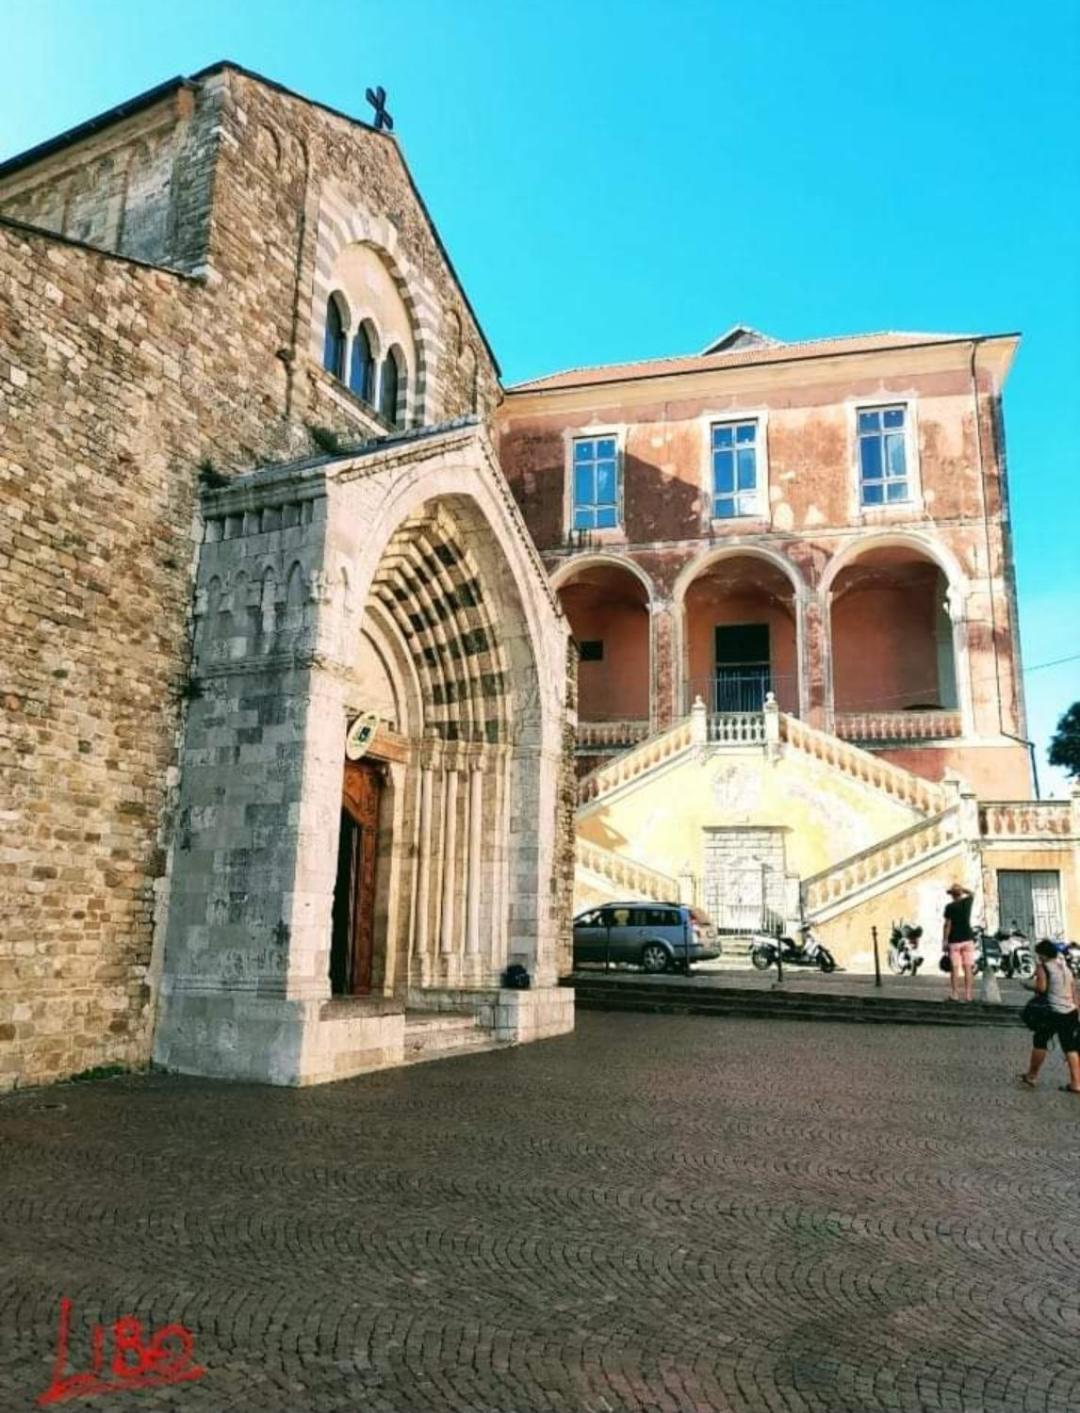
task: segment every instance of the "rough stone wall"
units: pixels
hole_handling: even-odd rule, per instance
[[[319,209],[323,189],[331,182],[346,200],[388,217],[394,247],[431,288],[441,343],[428,422],[474,412],[489,417],[499,398],[498,376],[477,324],[451,272],[395,141],[227,65],[181,87],[147,110],[114,124],[0,180],[0,215],[148,262],[199,273],[212,266],[211,293],[227,302],[219,313],[221,335],[232,338],[235,355],[260,364],[269,412],[353,435],[384,431],[355,398],[307,360]]]
[[[281,370],[281,412],[347,432],[364,414],[361,405],[308,358],[310,327],[322,314],[312,308],[320,201],[331,184],[344,201],[387,216],[396,250],[431,288],[449,338],[440,353],[436,396],[431,399],[426,421],[433,422],[476,410],[486,414],[499,396],[495,371],[473,318],[444,262],[395,141],[230,69],[225,71],[221,148],[216,184],[210,262],[233,283],[234,318],[266,358],[277,358]],[[477,386],[474,405],[471,369],[476,368]]]
[[[154,880],[163,870],[159,831],[184,682],[196,459],[216,447],[191,411],[200,341],[192,315],[198,291],[185,280],[0,226],[0,423],[5,428],[0,473],[5,514],[0,524],[0,662],[4,676],[0,744],[4,783],[0,867],[0,1085],[45,1079],[102,1063],[134,1061],[146,1055]]]
[[[3,664],[2,762],[4,782],[0,904],[0,1083],[46,1079],[101,1063],[130,1063],[146,1056],[155,881],[163,875],[166,813],[186,683],[196,484],[201,463],[239,467],[253,455],[270,460],[309,446],[305,431],[266,414],[263,369],[234,356],[232,342],[213,312],[213,294],[198,280],[141,266],[26,230],[0,225],[0,423],[5,429],[0,464],[5,514],[0,530],[0,577],[6,609],[0,624],[0,660]]]
[[[32,224],[89,244],[145,261],[193,271],[205,250],[216,145],[213,133],[221,89],[221,82],[204,84],[199,90],[183,86],[148,109],[69,146],[0,180],[0,215]]]

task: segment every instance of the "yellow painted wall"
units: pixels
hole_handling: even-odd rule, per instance
[[[717,752],[702,758],[691,752],[665,771],[649,773],[619,796],[578,813],[579,836],[675,878],[687,872],[704,877],[704,829],[713,826],[740,827],[785,826],[788,871],[805,879],[916,823],[921,816],[876,790],[863,786],[829,765],[789,749],[773,763],[760,752]],[[938,963],[946,887],[954,880],[977,889],[978,867],[959,844],[945,859],[874,897],[855,903],[817,930],[842,967],[863,973],[873,970],[871,928],[877,925],[883,966],[892,922],[903,921],[923,927],[928,970]],[[1080,845],[1064,841],[1060,848],[982,846],[982,895],[977,902],[975,921],[997,925],[997,869],[1057,870],[1060,874],[1066,934],[1080,940]],[[578,877],[575,910],[616,897],[600,879]]]
[[[723,752],[700,759],[692,753],[665,772],[650,774],[613,801],[603,801],[578,815],[578,834],[590,841],[675,877],[688,870],[702,877],[704,864],[704,828],[712,826],[786,826],[787,869],[806,878],[916,822],[922,816],[889,797],[800,752],[787,750],[777,762],[767,762],[762,752]]]
[[[954,881],[974,885],[967,877],[960,848],[955,853],[909,881],[899,883],[878,896],[857,904],[831,920],[816,926],[815,933],[832,952],[839,965],[853,971],[868,972],[873,970],[872,926],[877,926],[882,967],[885,971],[888,940],[893,922],[906,922],[923,927],[924,935],[921,945],[925,956],[924,973],[935,967],[940,956],[944,906],[949,900],[944,890]]]

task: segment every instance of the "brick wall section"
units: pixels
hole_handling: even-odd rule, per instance
[[[94,1065],[146,1059],[151,1021],[147,977],[153,938],[154,884],[163,873],[170,793],[188,658],[197,478],[203,460],[225,473],[309,453],[308,424],[331,426],[353,441],[378,433],[378,423],[307,357],[317,211],[322,180],[393,216],[400,246],[439,292],[446,320],[477,359],[481,406],[496,400],[495,372],[471,315],[444,262],[393,142],[228,68],[181,92],[176,101],[171,182],[168,256],[200,278],[155,269],[0,218],[0,491],[6,511],[0,529],[0,660],[3,714],[0,723],[0,1087],[66,1075]],[[85,186],[118,136],[108,128],[49,161]],[[466,411],[472,387],[458,360],[444,360],[438,417]],[[90,231],[124,246],[114,191],[108,187]],[[143,250],[154,247],[147,205]]]

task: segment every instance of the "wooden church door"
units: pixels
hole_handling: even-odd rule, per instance
[[[334,995],[365,994],[371,991],[374,954],[374,914],[379,816],[383,783],[383,770],[378,764],[367,759],[346,763],[342,802],[337,873],[334,896],[331,956],[331,990]]]

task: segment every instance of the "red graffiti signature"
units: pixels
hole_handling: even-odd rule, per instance
[[[106,1333],[104,1325],[94,1324],[91,1337],[91,1370],[65,1375],[71,1322],[72,1301],[65,1297],[61,1299],[58,1339],[51,1383],[36,1401],[39,1406],[46,1406],[103,1392],[172,1384],[202,1378],[206,1370],[191,1363],[195,1339],[186,1328],[176,1323],[167,1324],[154,1333],[148,1343],[143,1343],[143,1322],[130,1315],[120,1317],[111,1325],[113,1352],[109,1367],[105,1372]]]

